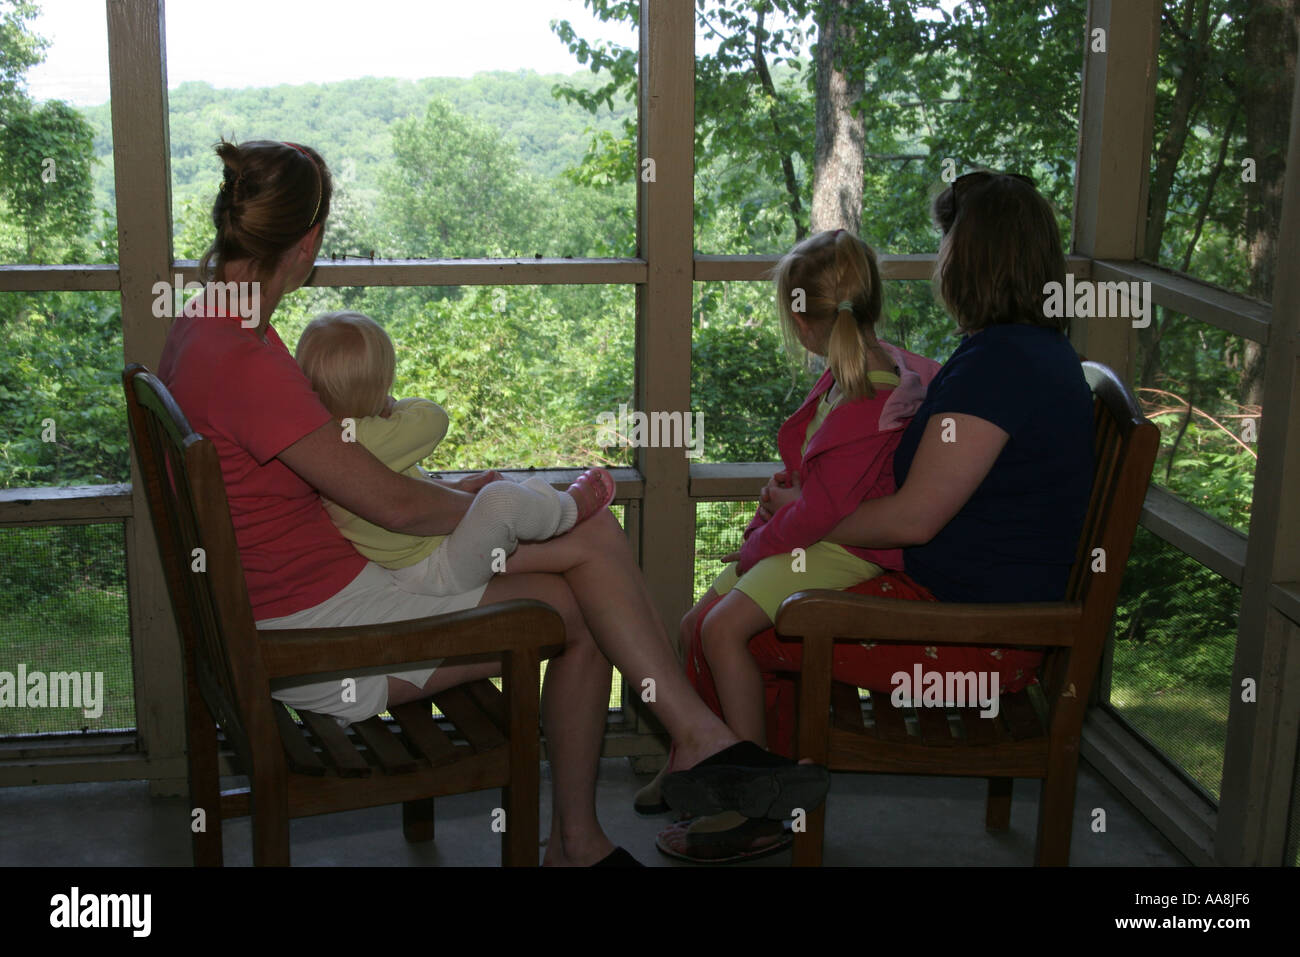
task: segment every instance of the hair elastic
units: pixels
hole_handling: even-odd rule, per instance
[[[309,229],[314,225],[317,213],[319,212],[322,195],[322,178],[320,169],[316,162],[306,150],[301,146],[297,144],[284,141],[283,145],[293,148],[310,160],[317,175],[318,187],[318,194],[315,206],[307,227]]]
[[[851,301],[846,300],[839,303],[837,307],[837,312],[847,310],[851,312],[853,311],[853,305]]]

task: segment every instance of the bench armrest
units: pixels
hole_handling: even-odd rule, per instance
[[[258,631],[264,665],[269,679],[334,672],[366,673],[436,659],[536,649],[541,660],[561,653],[564,646],[564,627],[561,615],[547,604],[531,599],[518,599],[427,618],[335,628],[273,629]]]
[[[893,599],[829,590],[810,590],[793,594],[780,605],[775,626],[778,635],[808,639],[861,640],[915,644],[976,645],[1003,647],[1067,646],[1073,644],[1083,625],[1082,602],[1056,602],[1005,604],[924,602]]]

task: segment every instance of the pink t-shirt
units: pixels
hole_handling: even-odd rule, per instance
[[[282,616],[310,608],[333,596],[360,574],[367,562],[331,523],[315,490],[276,457],[281,451],[332,419],[274,329],[267,326],[265,344],[236,317],[198,315],[190,308],[172,323],[157,372],[180,406],[193,430],[212,441],[218,454],[255,621]]]

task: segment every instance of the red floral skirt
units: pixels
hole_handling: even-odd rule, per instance
[[[1000,693],[1013,693],[1036,681],[1042,652],[965,646],[921,646],[886,643],[836,641],[833,654],[833,679],[877,692],[892,692],[894,685],[890,678],[899,671],[910,673],[918,663],[927,671],[994,671],[999,675]],[[773,752],[793,757],[796,675],[801,669],[802,641],[780,641],[771,627],[751,638],[749,649],[764,676],[767,744]],[[686,676],[705,703],[725,721],[713,678],[702,650],[700,633],[708,608],[698,616],[690,647],[686,650]],[[846,589],[852,593],[903,600],[938,601],[929,591],[901,572],[889,572]]]

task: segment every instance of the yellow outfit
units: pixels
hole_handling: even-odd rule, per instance
[[[735,588],[753,600],[773,623],[781,603],[790,595],[798,591],[813,589],[830,589],[841,590],[879,575],[883,570],[880,566],[858,557],[837,544],[820,541],[807,547],[801,559],[786,555],[772,555],[757,562],[742,576],[738,576],[736,563],[729,564],[715,579],[713,590],[720,596]],[[806,450],[809,443],[838,401],[831,403],[826,392],[807,428],[802,449]],[[871,383],[893,388],[901,384],[898,376],[892,373],[872,370],[868,373]]]
[[[425,477],[417,464],[431,454],[448,430],[449,418],[440,406],[424,398],[406,398],[396,402],[390,417],[370,416],[355,419],[355,439],[388,467],[410,477],[420,479]],[[418,536],[390,531],[374,524],[322,497],[329,518],[364,557],[388,569],[400,569],[421,561],[434,552],[447,536]]]

